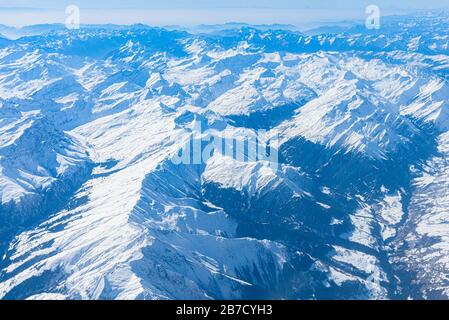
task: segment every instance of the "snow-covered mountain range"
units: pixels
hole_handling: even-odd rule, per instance
[[[443,14],[384,18],[381,30],[367,30],[359,25],[333,33],[306,35],[293,31],[243,25],[215,28],[212,33],[196,33],[143,26],[91,26],[69,31],[60,26],[28,28],[42,31],[14,40],[0,38],[0,299],[404,299],[449,298],[449,88],[449,19]],[[262,129],[270,138],[278,137],[276,164],[268,158],[234,158],[206,139],[222,135],[239,142],[254,136]],[[174,161],[193,137],[202,138],[201,151],[208,150],[211,155],[203,162],[181,163]]]

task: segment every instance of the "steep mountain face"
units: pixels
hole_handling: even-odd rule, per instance
[[[75,32],[56,29],[49,33],[5,42],[0,49],[0,299],[227,299],[262,298],[285,299],[344,299],[449,298],[447,258],[448,247],[446,201],[449,110],[447,17],[437,16],[387,18],[381,30],[373,32],[355,27],[344,33],[308,36],[285,30],[263,30],[247,27],[198,35],[141,26],[125,27],[88,27]]]
[[[88,152],[84,144],[72,135],[60,131],[37,110],[24,112],[19,111],[16,107],[3,100],[0,109],[1,118],[0,123],[0,190],[1,196],[0,217],[1,227],[0,250],[2,254],[9,235],[16,233],[19,228],[30,226],[42,217],[42,212],[55,210],[65,203],[79,186],[85,177],[90,175],[91,165]]]

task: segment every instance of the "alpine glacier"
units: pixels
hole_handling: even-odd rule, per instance
[[[192,34],[186,31],[143,26],[84,26],[79,30],[66,30],[59,25],[31,27],[15,40],[0,37],[0,299],[443,299],[449,299],[449,20],[446,14],[386,17],[379,31],[355,25],[347,30],[308,35],[291,30],[240,26],[217,27],[213,32]],[[211,142],[213,137],[225,136],[240,142],[262,130],[270,140],[278,136],[277,157],[236,159]],[[200,151],[211,154],[205,161],[188,163],[176,161],[191,140],[200,138]]]

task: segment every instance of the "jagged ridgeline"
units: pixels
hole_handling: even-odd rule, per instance
[[[449,87],[447,81],[449,66],[449,20],[443,15],[384,18],[381,30],[372,31],[356,26],[349,28],[323,28],[307,34],[267,27],[257,28],[246,25],[209,26],[211,33],[196,33],[143,26],[87,26],[70,32],[62,26],[38,26],[17,30],[0,28],[0,32],[15,35],[14,40],[0,37],[0,299],[342,299],[449,298],[449,209],[449,112]],[[262,131],[266,143],[276,141],[267,152],[251,154],[250,139],[260,151],[264,142],[256,140]],[[209,155],[196,162],[196,152]],[[226,138],[231,144],[211,143]],[[202,142],[190,149],[191,139]]]

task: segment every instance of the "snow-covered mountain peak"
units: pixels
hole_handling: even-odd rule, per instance
[[[448,115],[448,53],[447,21],[442,16],[386,17],[382,29],[374,32],[358,26],[339,32],[307,35],[291,30],[241,25],[198,34],[145,26],[85,26],[76,32],[50,26],[31,28],[34,34],[0,43],[0,298],[13,299],[56,297],[66,299],[222,299],[261,298],[296,299],[447,297],[445,259],[447,248],[445,204]],[[440,267],[431,269],[433,261]]]

